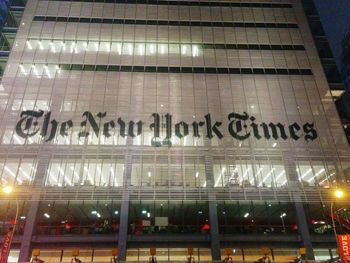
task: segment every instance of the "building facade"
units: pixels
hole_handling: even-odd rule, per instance
[[[335,3],[317,0],[303,0],[303,5],[318,52],[330,89],[330,94],[335,102],[348,142],[350,142],[350,119],[349,92],[345,89],[344,80],[341,73],[342,71],[342,60],[341,41],[345,32],[348,30],[346,17],[350,14],[350,4],[346,1],[340,0]],[[336,28],[333,24],[337,24]]]
[[[19,205],[19,217],[10,260],[24,262],[29,260],[33,249],[40,249],[44,261],[69,262],[73,248],[79,248],[82,261],[110,261],[112,248],[118,248],[120,261],[149,261],[149,247],[156,247],[158,260],[186,261],[188,246],[193,248],[198,261],[219,260],[224,256],[224,248],[232,248],[234,260],[254,261],[261,257],[260,248],[268,246],[275,261],[289,261],[297,255],[298,248],[305,247],[309,259],[328,259],[335,256],[336,245],[331,224],[331,191],[340,185],[346,188],[349,177],[350,152],[310,30],[300,1],[247,1],[81,0],[72,1],[28,0],[1,83],[1,109],[0,180],[3,185],[14,184]],[[16,203],[11,197],[1,196],[1,231],[6,232],[16,212]],[[337,230],[342,233],[349,225],[346,204],[336,204],[336,212],[341,220]]]
[[[15,36],[23,13],[26,0],[4,0],[0,2],[0,81],[3,74],[10,51],[12,48]]]
[[[350,28],[344,35],[344,37],[342,43],[342,71],[345,84],[348,91],[349,93],[350,91],[350,69],[349,71],[350,65]]]

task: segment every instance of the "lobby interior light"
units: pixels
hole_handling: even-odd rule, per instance
[[[48,220],[50,217],[51,216],[47,213],[44,213],[44,215]]]
[[[248,212],[244,214],[244,218],[246,218],[250,215],[249,214]]]
[[[285,213],[283,213],[279,216],[282,218],[286,217],[287,214]]]
[[[116,215],[120,214],[119,213],[119,211],[117,210],[113,213]]]

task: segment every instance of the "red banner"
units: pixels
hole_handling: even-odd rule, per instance
[[[350,235],[338,235],[338,240],[340,257],[341,257],[343,263],[350,263]]]
[[[10,229],[6,234],[4,240],[3,239],[3,244],[1,250],[0,259],[0,263],[7,263],[10,250],[12,235],[12,229]]]

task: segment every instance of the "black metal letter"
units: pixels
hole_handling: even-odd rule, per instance
[[[67,121],[62,123],[61,126],[60,131],[60,135],[64,137],[64,136],[68,136],[67,130],[73,127],[73,122],[70,120]]]
[[[291,138],[297,141],[299,138],[300,140],[300,136],[297,135],[297,132],[300,131],[301,127],[296,122],[294,123],[289,126],[289,130]]]
[[[180,138],[187,136],[189,133],[189,128],[187,123],[183,122],[180,122],[175,124],[175,134],[178,138],[182,139]],[[183,135],[181,132],[181,126],[183,126]]]
[[[154,119],[154,122],[150,125],[150,129],[154,131],[154,135],[151,141],[152,146],[156,146],[157,147],[161,146],[161,142],[159,141],[160,131],[160,117],[158,113],[153,113],[152,115]]]
[[[104,126],[103,131],[103,135],[107,138],[109,138],[111,136],[113,135],[109,132],[109,130],[110,126],[112,129],[115,128],[115,123],[112,119],[111,121],[105,123]]]
[[[305,125],[304,123],[303,129],[305,133],[305,136],[304,137],[307,142],[311,140],[311,141],[315,140],[318,136],[317,132],[314,128],[314,123],[306,123]]]
[[[43,111],[33,111],[30,110],[26,111],[22,111],[20,115],[21,119],[16,125],[16,133],[21,137],[25,139],[29,137],[31,137],[38,133],[40,129],[39,128],[35,129],[38,125],[37,118],[42,117],[43,115]],[[29,129],[33,128],[33,132],[29,133]],[[24,127],[22,128],[23,123],[24,123]]]
[[[215,136],[213,136],[213,132],[214,132],[216,136],[220,139],[224,138],[223,137],[222,133],[219,131],[218,127],[221,126],[222,122],[215,122],[213,126],[212,127],[211,120],[211,116],[212,115],[208,114],[204,116],[206,120],[207,134],[207,138],[211,139]]]
[[[251,122],[252,122],[250,126],[252,127],[253,131],[254,137],[259,140],[262,138],[259,133],[258,126],[255,122],[256,118],[253,116],[250,117]]]
[[[243,141],[244,140],[250,137],[250,132],[245,131],[245,135],[239,135],[239,133],[243,131],[243,126],[246,130],[247,126],[245,123],[246,120],[248,120],[249,116],[245,111],[244,114],[245,115],[241,115],[233,112],[228,115],[228,120],[231,121],[229,124],[228,128],[230,135],[236,139]],[[244,121],[244,125],[242,125],[242,121]],[[235,128],[234,126],[235,123]]]

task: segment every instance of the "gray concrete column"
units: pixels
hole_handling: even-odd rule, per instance
[[[118,259],[120,261],[125,261],[126,259],[127,245],[128,229],[128,225],[129,205],[129,200],[123,200],[121,204],[120,215],[120,223],[118,237],[118,248],[119,252]]]
[[[312,260],[316,259],[315,258],[313,250],[313,247],[309,230],[307,222],[303,205],[303,203],[299,202],[295,202],[295,208],[297,216],[298,230],[302,240],[302,246],[306,248],[306,255],[307,259]]]
[[[36,218],[39,207],[40,202],[38,201],[38,197],[33,197],[33,199],[30,204],[28,213],[26,217],[26,222],[23,235],[22,237],[20,249],[18,262],[27,262],[30,260],[31,256],[31,249],[32,251],[31,243],[36,221]]]
[[[209,212],[210,228],[211,246],[211,250],[212,260],[215,261],[221,260],[220,243],[220,239],[218,223],[217,204],[218,203],[214,200],[209,200]]]
[[[205,156],[205,167],[207,187],[209,192],[208,194],[209,204],[209,212],[210,228],[210,232],[211,250],[212,260],[221,260],[220,244],[220,240],[218,220],[217,206],[216,197],[214,191],[214,186],[213,163],[213,159],[211,155],[207,152]]]
[[[294,196],[294,205],[297,218],[298,230],[299,234],[301,238],[301,246],[306,248],[306,253],[307,259],[311,260],[315,259],[311,238],[305,212],[303,205],[299,196]],[[296,172],[297,167],[293,157],[289,154],[284,154],[284,164],[287,176],[289,180],[289,187],[293,187],[300,188],[301,186],[298,177],[297,170]]]
[[[40,202],[40,193],[33,193],[30,203],[28,214],[26,216],[26,222],[20,248],[19,257],[19,262],[27,262],[30,260],[32,247],[31,246],[31,242],[35,227],[36,220]],[[48,146],[44,146],[43,149],[38,157],[38,162],[35,176],[33,186],[38,187],[42,187],[44,183],[45,177],[46,172],[48,168],[50,160],[50,151],[45,149]]]
[[[120,261],[126,261],[127,246],[128,230],[129,222],[128,224],[129,212],[129,192],[128,190],[131,182],[132,162],[132,155],[129,150],[125,156],[125,166],[123,180],[123,193],[120,212],[120,220],[118,238],[118,252],[119,250],[118,259]],[[128,146],[132,146],[132,140],[128,137],[127,144]]]

